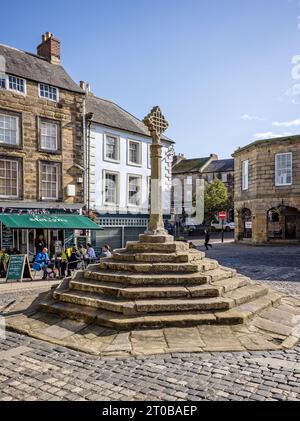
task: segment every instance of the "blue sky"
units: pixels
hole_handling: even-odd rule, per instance
[[[114,101],[140,118],[144,117],[153,105],[160,105],[170,123],[168,135],[176,141],[176,151],[184,153],[188,157],[198,157],[216,153],[223,158],[229,157],[235,149],[261,137],[299,134],[300,127],[300,5],[298,0],[108,0],[71,0],[44,2],[29,0],[25,1],[4,2],[1,6],[0,42],[28,51],[34,52],[43,32],[50,31],[62,40],[62,63],[76,81],[83,80],[90,81],[94,94]]]

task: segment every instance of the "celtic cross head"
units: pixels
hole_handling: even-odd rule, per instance
[[[161,135],[166,131],[169,126],[168,122],[167,121],[161,111],[159,106],[155,106],[151,111],[145,118],[143,121],[144,123],[148,128],[150,132],[153,139],[154,143],[159,143],[160,141]]]

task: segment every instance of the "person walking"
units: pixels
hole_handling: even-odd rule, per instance
[[[206,250],[209,250],[209,246],[210,248],[214,247],[210,244],[210,234],[208,230],[205,230],[205,244],[204,244],[206,248]]]

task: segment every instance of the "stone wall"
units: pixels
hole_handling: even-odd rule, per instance
[[[27,80],[27,93],[24,95],[2,89],[0,91],[0,111],[3,110],[20,113],[22,124],[21,147],[18,148],[0,144],[0,154],[9,157],[17,157],[22,159],[23,165],[23,193],[21,198],[25,201],[34,202],[39,200],[38,189],[38,160],[52,161],[61,163],[62,171],[62,195],[61,200],[67,204],[83,203],[83,184],[77,182],[78,177],[83,177],[82,170],[73,166],[76,164],[83,166],[83,137],[82,122],[84,95],[66,91],[59,89],[60,98],[58,103],[39,97],[38,83]],[[38,121],[39,117],[47,118],[60,121],[61,129],[61,138],[62,148],[59,153],[46,153],[38,150]],[[67,186],[73,183],[76,187],[76,197],[67,197]]]
[[[235,161],[235,198],[236,240],[239,240],[243,231],[243,225],[241,217],[241,209],[249,209],[252,214],[253,233],[252,242],[256,244],[264,243],[268,241],[268,227],[267,214],[269,210],[282,206],[287,207],[291,207],[300,210],[300,136],[295,136],[290,138],[276,139],[256,143],[237,151],[234,155]],[[279,153],[286,153],[293,152],[293,184],[290,186],[275,187],[275,155]],[[247,160],[249,161],[249,187],[247,191],[242,191],[242,162]]]

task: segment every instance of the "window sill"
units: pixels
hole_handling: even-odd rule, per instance
[[[43,148],[38,148],[38,152],[43,153],[55,155],[61,155],[62,153],[62,151],[60,150],[55,150],[57,151],[52,150],[42,149]]]
[[[129,166],[138,167],[142,167],[142,163],[138,163],[128,162],[127,165]]]
[[[21,150],[23,149],[23,145],[13,145],[5,143],[0,142],[0,149],[1,147],[8,148],[14,150]]]
[[[103,158],[103,161],[106,162],[117,164],[120,164],[120,159],[118,160],[111,159],[107,158]]]

